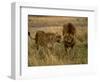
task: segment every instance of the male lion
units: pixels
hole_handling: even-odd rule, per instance
[[[70,50],[71,48],[72,50],[75,45],[75,36],[76,30],[75,26],[71,23],[67,23],[69,24],[64,24],[63,27],[63,40],[65,51],[68,52],[67,50],[70,48]]]

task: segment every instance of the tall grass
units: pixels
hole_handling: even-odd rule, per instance
[[[75,64],[87,64],[88,62],[88,42],[87,39],[88,41],[87,33],[88,35],[87,30],[87,18],[81,17],[77,18],[79,17],[51,17],[51,18],[49,17],[45,18],[47,17],[29,16],[29,27],[28,27],[32,37],[32,38],[30,38],[29,36],[28,39],[28,66],[43,66],[54,65],[58,65]],[[70,54],[66,53],[63,42],[59,43],[55,43],[52,51],[48,49],[41,46],[37,51],[36,45],[37,46],[35,43],[35,40],[33,39],[31,39],[36,37],[35,36],[36,31],[41,30],[46,32],[50,32],[57,33],[61,35],[62,35],[62,25],[66,22],[72,22],[75,26],[76,28],[76,32],[77,30],[75,37],[76,35],[76,44],[73,50],[71,49],[69,49]],[[36,26],[32,27],[34,26],[32,25],[38,25]],[[72,53],[73,51],[74,55]],[[54,22],[49,22],[52,21]],[[57,20],[58,18],[58,22]]]

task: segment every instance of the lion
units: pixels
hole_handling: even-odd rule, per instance
[[[71,23],[67,23],[69,24],[64,24],[63,27],[63,42],[65,50],[69,55],[68,49],[70,48],[72,51],[74,47],[76,42],[75,39],[76,30],[75,26]]]
[[[37,49],[39,49],[39,46],[50,49],[50,50],[53,49],[54,43],[56,42],[60,43],[61,37],[61,36],[54,33],[50,33],[50,32],[47,33],[43,31],[37,31],[35,37],[35,42],[37,45]]]

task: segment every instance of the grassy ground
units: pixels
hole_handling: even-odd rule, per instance
[[[75,25],[77,31],[76,34],[76,44],[73,50],[69,50],[70,53],[69,54],[65,52],[65,51],[64,47],[63,42],[59,43],[55,43],[54,46],[53,51],[48,50],[50,49],[45,49],[42,47],[40,47],[38,51],[36,48],[35,40],[30,38],[29,36],[28,39],[28,66],[39,66],[54,65],[58,65],[75,64],[87,64],[88,62],[88,48],[87,37],[88,39],[87,34],[88,34],[87,31],[87,18],[85,17],[55,17],[51,16],[53,17],[43,16],[44,17],[38,16],[29,16],[28,19],[28,29],[30,32],[33,39],[35,36],[36,31],[41,30],[47,32],[57,33],[61,35],[62,35],[62,29],[63,29],[62,25],[66,23],[71,22]],[[72,53],[73,51],[74,55]]]

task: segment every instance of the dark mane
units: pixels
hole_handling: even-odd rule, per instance
[[[71,23],[67,23],[69,24],[65,24],[63,25],[64,33],[74,34],[73,35],[77,32],[76,31],[75,26]]]
[[[75,36],[76,30],[75,26],[71,23],[67,23],[69,24],[64,24],[63,27],[63,40],[66,52],[68,50],[66,49],[70,47],[73,48],[75,44]]]

